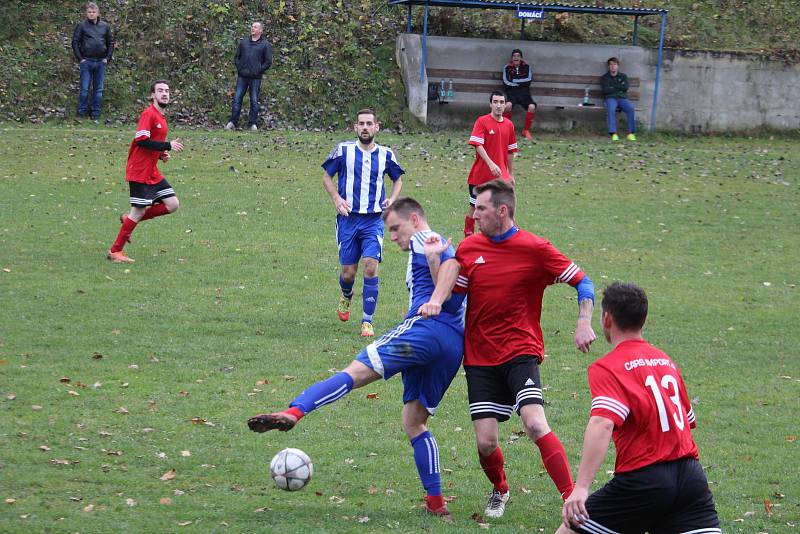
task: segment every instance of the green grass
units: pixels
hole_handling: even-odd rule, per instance
[[[138,261],[132,266],[112,265],[103,258],[118,229],[117,215],[128,208],[123,166],[132,129],[79,126],[21,128],[5,124],[0,147],[0,498],[0,530],[7,532],[419,532],[483,531],[469,516],[482,510],[488,485],[477,463],[463,377],[457,378],[430,425],[441,445],[445,487],[457,523],[450,527],[423,515],[418,507],[421,494],[410,449],[399,424],[402,382],[376,383],[310,415],[295,432],[257,435],[246,430],[246,417],[264,409],[281,408],[306,385],[346,366],[363,345],[356,324],[336,321],[337,276],[332,207],[321,186],[321,162],[335,143],[352,133],[179,131],[188,148],[162,168],[182,200],[179,213],[138,227],[127,250]],[[800,523],[800,481],[797,476],[800,391],[798,347],[798,139],[644,137],[638,144],[610,144],[605,138],[547,136],[524,146],[515,166],[519,187],[518,224],[548,238],[584,268],[600,287],[614,279],[633,280],[648,290],[652,305],[646,336],[680,363],[700,423],[695,434],[726,532],[796,532]],[[380,135],[380,141],[395,148],[407,172],[405,192],[425,203],[433,228],[458,239],[465,209],[465,177],[473,156],[463,131],[431,135]],[[543,321],[548,358],[543,368],[549,421],[563,441],[576,471],[590,401],[584,371],[592,359],[574,351],[571,336],[576,314],[575,291],[560,285],[547,291]],[[559,500],[533,446],[524,438],[507,443],[520,426],[517,419],[500,427],[513,496],[506,517],[490,526],[492,531],[552,532],[558,523]],[[315,460],[316,476],[306,490],[290,495],[273,487],[266,471],[270,456],[287,445],[302,448]],[[388,329],[405,313],[405,255],[387,240],[376,329]],[[597,478],[605,482],[613,465],[610,458]],[[598,340],[591,357],[601,355],[608,346]],[[178,473],[173,481],[158,479],[171,468]],[[764,498],[775,504],[771,518],[765,513]],[[192,424],[197,416],[215,425]]]

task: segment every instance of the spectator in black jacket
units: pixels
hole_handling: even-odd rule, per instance
[[[627,96],[629,81],[627,75],[619,71],[619,61],[616,57],[612,57],[607,60],[608,71],[601,78],[601,84],[607,115],[608,130],[613,141],[619,141],[617,130],[616,111],[620,109],[626,114],[628,131],[627,140],[636,141],[635,109]]]
[[[530,129],[534,119],[537,105],[532,99],[530,92],[530,85],[532,81],[532,70],[529,64],[524,61],[522,51],[518,49],[513,49],[509,63],[503,68],[503,79],[506,95],[506,106],[503,116],[512,121],[512,105],[518,105],[527,111],[522,134],[527,140],[532,138]]]
[[[249,40],[245,37],[240,39],[235,57],[235,64],[238,72],[236,88],[233,100],[231,116],[224,129],[230,130],[236,127],[241,113],[242,104],[245,92],[249,90],[250,95],[249,126],[251,130],[256,131],[259,111],[259,93],[264,72],[272,66],[272,48],[270,43],[262,37],[263,27],[262,22],[252,22]]]
[[[112,32],[109,24],[99,19],[99,9],[96,3],[89,1],[86,5],[86,20],[77,24],[74,30],[72,42],[73,53],[80,66],[80,89],[78,107],[78,116],[84,117],[89,111],[92,119],[96,119],[100,116],[107,63],[111,60],[114,48],[114,41]],[[93,89],[92,94],[91,107],[89,103],[89,89],[91,84]]]

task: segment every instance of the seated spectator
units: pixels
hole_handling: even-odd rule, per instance
[[[629,82],[627,75],[619,71],[619,61],[616,57],[612,57],[607,60],[608,71],[601,78],[601,83],[605,107],[607,111],[608,130],[612,141],[618,141],[616,118],[616,112],[619,108],[626,114],[628,131],[627,140],[636,141],[635,109],[627,97]]]
[[[530,92],[530,84],[532,80],[532,68],[522,59],[523,55],[521,49],[513,49],[511,56],[511,61],[503,68],[503,81],[505,88],[507,102],[503,115],[511,121],[512,115],[512,109],[515,104],[522,107],[527,111],[522,134],[524,138],[531,139],[530,129],[534,118],[537,105],[532,99]]]

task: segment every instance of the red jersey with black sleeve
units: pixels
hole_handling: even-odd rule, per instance
[[[151,185],[159,183],[164,178],[158,169],[157,164],[161,151],[146,149],[137,145],[137,142],[149,139],[160,142],[166,142],[168,128],[166,119],[155,106],[151,105],[141,114],[133,141],[131,143],[126,168],[126,181],[143,183]]]
[[[624,340],[610,352],[590,365],[588,369],[589,386],[592,395],[591,416],[601,416],[614,422],[613,439],[616,450],[615,473],[623,473],[658,463],[689,457],[698,459],[698,450],[690,429],[696,427],[696,420],[679,369],[666,353],[650,345],[646,340]]]
[[[491,113],[478,118],[474,124],[468,144],[475,146],[483,146],[491,160],[500,167],[503,179],[507,180],[511,179],[508,169],[509,154],[518,151],[515,129],[512,121],[505,118],[498,122],[493,118]],[[476,158],[468,177],[468,185],[480,185],[496,178],[491,172],[488,166],[476,151]]]
[[[563,282],[576,286],[585,275],[578,267],[547,240],[526,231],[513,228],[514,233],[505,239],[496,241],[482,234],[475,234],[462,241],[455,254],[461,268],[453,291],[467,293],[467,308],[465,326],[465,366],[497,366],[521,355],[533,355],[538,357],[540,362],[544,360],[544,345],[540,321],[543,292],[548,285]]]

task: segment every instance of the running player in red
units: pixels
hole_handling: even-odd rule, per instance
[[[562,524],[556,533],[665,533],[720,534],[721,530],[708,482],[698,459],[698,450],[690,430],[696,426],[695,416],[679,370],[669,356],[643,339],[642,330],[648,311],[647,296],[642,289],[632,284],[615,282],[605,290],[602,305],[602,327],[605,338],[613,346],[612,351],[589,366],[588,376],[592,399],[590,419],[585,432],[582,459],[575,488],[562,507]],[[613,439],[616,450],[615,476],[601,489],[589,496],[589,489]]]
[[[166,162],[170,159],[170,151],[180,152],[184,146],[178,139],[166,142],[168,128],[164,112],[170,101],[170,92],[168,84],[165,80],[158,80],[151,85],[149,98],[153,103],[141,114],[133,141],[131,143],[126,168],[126,180],[129,184],[131,209],[129,213],[120,216],[121,228],[106,258],[116,263],[131,263],[135,262],[122,251],[138,223],[147,220],[174,212],[179,208],[179,202],[173,189],[160,172],[157,166],[159,160]]]
[[[504,457],[498,444],[499,422],[507,421],[515,410],[522,420],[525,432],[539,449],[545,469],[564,499],[574,488],[570,468],[563,445],[549,426],[545,416],[539,366],[545,357],[540,320],[543,293],[547,286],[559,282],[567,283],[577,288],[579,309],[574,341],[579,350],[587,352],[595,337],[591,324],[594,294],[593,283],[578,267],[545,239],[520,229],[514,224],[515,198],[513,187],[509,182],[498,179],[478,186],[475,216],[482,232],[462,241],[456,253],[457,262],[444,263],[439,271],[436,289],[428,302],[419,307],[419,313],[425,317],[437,316],[451,292],[467,294],[464,367],[466,372],[470,412],[475,431],[480,464],[493,486],[485,511],[486,518],[502,517],[510,495],[504,467]]]
[[[468,144],[475,146],[476,157],[468,177],[469,207],[465,220],[464,233],[466,238],[474,233],[475,187],[494,179],[499,178],[515,183],[512,162],[513,156],[508,156],[518,151],[516,136],[512,121],[503,116],[506,104],[506,97],[501,91],[494,91],[490,97],[490,104],[491,112],[478,118],[475,123]]]

